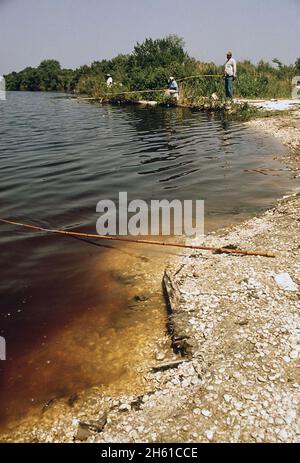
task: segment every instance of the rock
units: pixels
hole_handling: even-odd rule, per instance
[[[178,377],[173,377],[175,378],[172,378],[171,382],[173,385],[177,385],[180,384],[180,379],[179,381]]]
[[[143,396],[140,396],[138,397],[134,400],[132,401],[130,405],[133,410],[137,410],[136,411],[141,409],[141,405],[143,404]]]
[[[286,441],[288,437],[288,435],[287,431],[283,429],[284,430],[280,430],[279,434],[280,438],[284,441]]]
[[[214,431],[210,430],[207,430],[205,433],[206,436],[209,441],[212,441],[214,436]]]
[[[182,382],[182,387],[186,387],[190,386],[191,383],[189,378],[185,378]]]
[[[242,410],[243,406],[243,403],[239,401],[236,401],[234,404],[234,405],[237,411],[238,409],[238,411]]]
[[[201,409],[201,414],[206,417],[210,417],[212,414],[209,410],[205,409],[203,409],[202,411]]]
[[[283,272],[285,273],[280,273],[275,275],[274,277],[275,281],[280,288],[286,291],[298,291],[299,288],[298,287],[293,281],[287,272]]]
[[[119,406],[119,410],[122,411],[130,411],[131,409],[131,408],[130,404],[124,403],[123,403]]]
[[[185,377],[193,376],[195,374],[195,370],[193,366],[192,365],[187,368],[184,368],[183,372],[182,370],[182,375]]]
[[[281,375],[279,373],[274,375],[269,375],[268,377],[270,381],[274,381],[280,378]]]
[[[157,352],[155,356],[156,358],[156,360],[161,361],[165,359],[165,354],[162,352]]]
[[[98,420],[91,423],[91,424],[94,428],[96,432],[102,432],[107,422],[107,413],[103,413],[98,419]]]
[[[185,360],[170,360],[172,361],[167,361],[156,366],[152,367],[152,369],[155,373],[157,371],[162,371],[168,369],[176,368],[181,364],[187,361]]]
[[[264,377],[260,376],[257,376],[257,380],[260,382],[267,382],[267,381]]]
[[[191,379],[191,384],[196,385],[200,384],[202,382],[196,377],[195,377]]]
[[[78,427],[76,438],[78,440],[79,440],[83,441],[87,439],[95,433],[99,433],[102,432],[107,422],[107,415],[105,412],[104,414],[100,416],[98,420],[93,420],[86,422],[79,422]]]
[[[148,300],[148,297],[147,296],[142,294],[143,295],[136,295],[134,296],[134,300],[138,302],[143,302]]]
[[[81,426],[81,423],[78,427],[77,433],[75,437],[76,440],[83,441],[87,440],[88,438],[92,436],[93,433],[87,428]]]
[[[297,359],[299,355],[299,352],[295,350],[294,350],[289,353],[289,357],[292,359]]]

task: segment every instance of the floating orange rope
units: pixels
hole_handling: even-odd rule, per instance
[[[108,240],[151,245],[164,246],[174,247],[198,250],[203,250],[215,252],[220,253],[233,254],[246,255],[266,257],[275,257],[274,253],[248,250],[233,249],[227,248],[218,248],[210,246],[188,245],[170,242],[161,242],[141,239],[137,240],[132,239],[124,237],[116,236],[111,236],[94,234],[70,231],[61,230],[57,229],[50,229],[29,224],[22,223],[8,220],[0,218],[0,222],[24,228],[51,233],[59,234],[67,236],[82,237],[86,238],[103,239]]]

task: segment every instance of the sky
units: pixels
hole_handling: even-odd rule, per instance
[[[172,34],[176,34],[184,38],[187,51],[193,56],[204,61],[213,61],[219,64],[224,62],[227,49],[232,49],[237,60],[249,59],[256,62],[262,59],[270,61],[275,57],[287,64],[293,63],[300,54],[300,0],[132,0],[0,0],[0,75],[13,71],[18,71],[27,66],[36,66],[44,59],[58,59],[63,67],[73,68],[122,53],[130,53],[137,42],[142,42],[146,37],[157,38]]]

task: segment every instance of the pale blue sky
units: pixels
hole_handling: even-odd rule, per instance
[[[41,60],[48,58],[58,59],[64,67],[75,67],[131,51],[135,43],[147,37],[157,38],[173,33],[185,38],[187,52],[201,60],[223,63],[226,49],[233,49],[236,59],[250,59],[254,61],[261,59],[270,60],[275,57],[288,64],[293,62],[300,54],[300,0],[134,0],[0,0],[0,74],[39,64]]]

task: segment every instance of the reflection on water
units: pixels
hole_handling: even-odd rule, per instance
[[[44,226],[73,228],[77,230],[95,232],[96,204],[101,198],[117,200],[119,191],[128,191],[128,199],[205,199],[206,231],[241,219],[271,205],[275,197],[293,188],[288,175],[273,157],[283,154],[283,148],[269,138],[259,136],[237,123],[225,121],[214,115],[201,114],[185,109],[174,109],[98,106],[61,99],[49,94],[11,93],[0,106],[1,168],[0,198],[1,216],[21,219]],[[127,245],[101,243],[97,247],[75,239],[37,234],[0,225],[1,268],[0,291],[0,334],[7,340],[8,360],[0,364],[0,411],[3,423],[55,397],[70,396],[80,390],[99,384],[123,389],[142,387],[134,366],[144,357],[144,346],[164,335],[166,318],[160,285],[163,266],[171,251]],[[267,167],[275,170],[264,176],[257,170]]]

